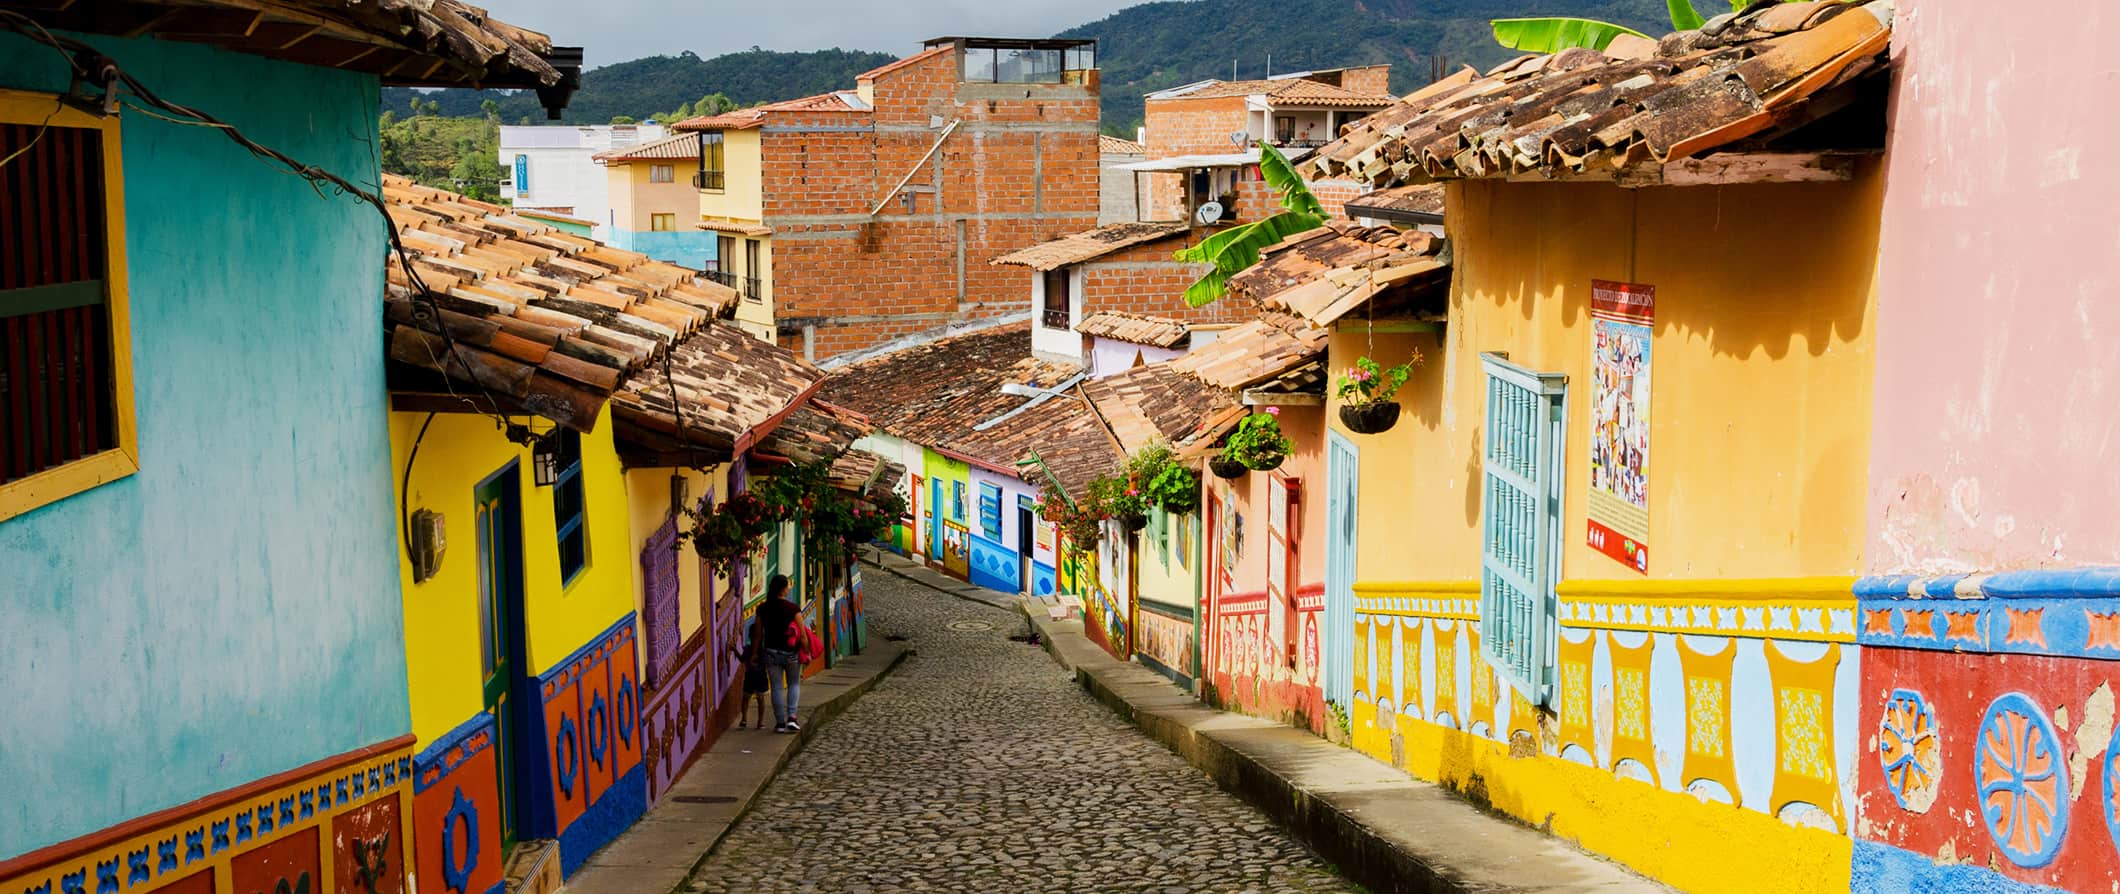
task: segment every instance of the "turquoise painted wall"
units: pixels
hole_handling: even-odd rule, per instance
[[[716,256],[718,248],[716,234],[704,231],[681,232],[633,231],[612,227],[609,231],[609,243],[615,247],[642,253],[653,258],[697,270],[704,270]]]
[[[123,136],[140,473],[0,523],[0,826],[0,859],[409,731],[379,316],[385,232],[376,214],[348,197],[322,198],[302,181],[265,166],[214,131],[125,114]],[[165,98],[224,117],[261,142],[360,182],[376,183],[376,79],[171,42],[90,39]],[[0,88],[52,91],[66,87],[62,59],[26,41],[0,34]]]

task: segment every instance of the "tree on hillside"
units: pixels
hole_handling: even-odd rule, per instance
[[[498,187],[503,173],[494,153],[466,149],[450,172],[451,185],[456,190],[469,197],[485,201],[495,201],[499,198]]]
[[[498,121],[499,105],[497,101],[490,99],[485,99],[480,105],[483,117],[492,120]]]

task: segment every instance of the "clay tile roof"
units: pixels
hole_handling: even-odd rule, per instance
[[[859,438],[874,430],[866,418],[850,410],[815,401],[808,401],[796,407],[758,446],[765,452],[786,457],[800,463],[811,463],[840,456]]]
[[[1329,337],[1329,331],[1311,326],[1302,319],[1283,313],[1267,311],[1260,318],[1221,332],[1215,341],[1192,349],[1189,353],[1169,362],[1172,368],[1198,379],[1207,385],[1228,390],[1240,390],[1310,362],[1323,354]]]
[[[1085,262],[1132,246],[1185,234],[1189,228],[1183,223],[1139,223],[1130,222],[1109,225],[1060,237],[994,258],[991,264],[1021,266],[1048,272],[1070,264]]]
[[[1397,98],[1387,94],[1364,94],[1317,81],[1294,77],[1259,80],[1216,81],[1192,89],[1177,88],[1164,94],[1152,95],[1151,99],[1175,99],[1182,100],[1255,96],[1266,96],[1270,105],[1288,105],[1383,108],[1396,102]]]
[[[868,111],[868,109],[858,104],[858,100],[850,100],[848,92],[836,91],[766,104],[760,107],[764,111]]]
[[[968,433],[976,424],[1021,406],[1028,399],[1002,394],[1001,384],[1020,383],[1042,388],[1058,387],[1079,372],[1075,367],[1036,359],[1030,353],[1029,323],[1023,322],[935,339],[834,370],[819,393],[819,398],[863,414],[881,431],[918,443],[935,446]]]
[[[1376,190],[1345,202],[1346,213],[1351,217],[1364,217],[1409,220],[1418,215],[1441,217],[1444,210],[1445,190],[1441,183],[1419,183]]]
[[[1141,143],[1107,135],[1099,134],[1099,148],[1100,154],[1125,154],[1146,155],[1146,147]]]
[[[699,137],[697,132],[687,132],[642,144],[599,152],[591,157],[596,161],[604,164],[625,163],[648,160],[689,160],[699,158]]]
[[[1750,138],[1756,144],[1804,124],[1806,102],[1888,68],[1892,0],[1875,0],[1863,5],[1833,2],[1765,3],[1734,19],[1718,17],[1714,31],[1681,31],[1657,41],[1617,41],[1604,53],[1583,49],[1516,59],[1480,76],[1465,69],[1349,126],[1341,137],[1318,150],[1303,166],[1308,176],[1345,177],[1381,184],[1437,179],[1496,177],[1535,172],[1550,175],[1604,171],[1689,159]]]
[[[887,493],[895,489],[906,474],[906,467],[901,463],[865,450],[849,449],[835,457],[830,466],[828,477],[833,487],[863,495]]]
[[[587,432],[601,407],[627,377],[694,332],[714,329],[709,322],[734,310],[736,291],[702,278],[698,272],[609,247],[482,202],[386,174],[383,185],[386,208],[421,280],[434,298],[416,300],[412,280],[394,257],[386,263],[386,328],[391,359],[485,390],[563,425]],[[439,324],[429,311],[440,310]]]
[[[619,436],[634,450],[645,453],[689,455],[703,448],[713,454],[702,461],[721,461],[748,445],[749,435],[762,426],[784,418],[769,440],[792,423],[797,429],[778,443],[784,456],[802,452],[801,462],[837,454],[828,445],[842,440],[830,423],[841,420],[830,410],[819,410],[809,403],[797,404],[823,379],[823,372],[782,348],[749,335],[732,324],[716,322],[674,346],[664,362],[651,363],[625,380],[621,390],[612,396],[613,416],[620,426]],[[681,408],[673,403],[672,380],[676,399],[682,401]],[[809,434],[823,434],[823,440],[809,439]],[[849,445],[858,433],[842,438]]]
[[[1189,328],[1183,321],[1116,311],[1104,311],[1086,315],[1075,328],[1079,334],[1113,339],[1133,344],[1164,348],[1175,348],[1189,340]]]
[[[1263,251],[1259,262],[1230,278],[1228,288],[1232,296],[1255,301],[1264,309],[1297,315],[1312,326],[1325,327],[1381,294],[1392,291],[1395,297],[1418,297],[1411,293],[1422,292],[1438,307],[1444,300],[1449,267],[1442,239],[1426,233],[1384,227],[1364,228],[1344,220],[1294,235]]]
[[[1054,473],[1072,496],[1082,496],[1089,480],[1117,468],[1124,460],[1078,391],[1073,398],[1052,398],[1029,410],[1010,417],[985,431],[973,431],[935,446],[943,452],[980,461],[985,465],[1014,473],[1027,482],[1038,483],[1039,477],[1034,467],[1016,465],[1036,454]]]
[[[455,0],[137,0],[123,4],[102,3],[60,4],[6,0],[0,8],[25,8],[45,27],[95,33],[146,34],[166,39],[209,44],[252,55],[379,75],[385,85],[531,88],[559,84],[564,74],[548,60],[554,49],[548,36],[488,17],[485,9]]]
[[[1179,451],[1212,441],[1220,432],[1245,414],[1237,391],[1208,385],[1165,362],[1136,367],[1116,375],[1083,383],[1081,389],[1128,454],[1159,441]]]
[[[760,127],[764,122],[765,111],[760,106],[707,116],[700,116],[683,120],[671,125],[673,131],[738,130]]]

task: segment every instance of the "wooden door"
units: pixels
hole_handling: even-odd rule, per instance
[[[504,851],[512,847],[527,820],[529,780],[516,772],[517,750],[531,750],[520,739],[518,679],[526,670],[523,625],[523,585],[519,471],[514,461],[475,486],[476,542],[479,581],[481,682],[484,710],[494,718],[497,744],[496,763],[499,779],[501,837]]]

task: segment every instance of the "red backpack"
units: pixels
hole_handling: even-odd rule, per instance
[[[822,644],[816,633],[808,627],[799,613],[790,623],[787,633],[788,640],[793,644],[799,661],[806,665],[815,659],[822,653]]]

